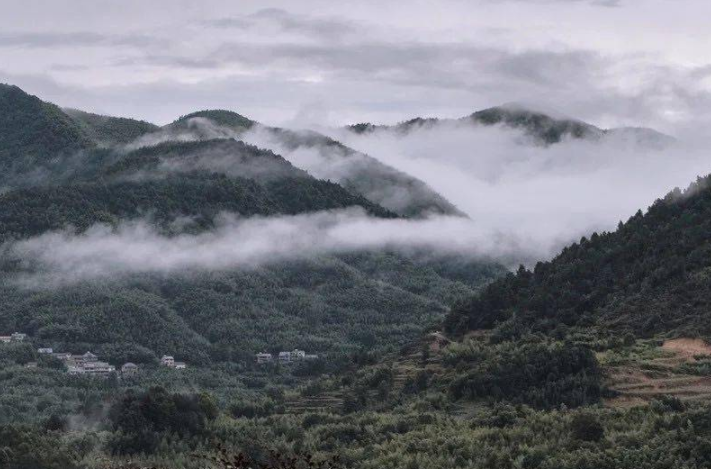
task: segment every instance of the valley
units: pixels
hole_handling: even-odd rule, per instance
[[[337,457],[343,467],[667,468],[675,461],[704,461],[695,451],[711,443],[711,349],[708,322],[711,189],[703,176],[684,191],[673,190],[610,231],[589,233],[548,260],[511,270],[510,256],[524,251],[467,250],[455,235],[477,224],[427,183],[321,133],[266,126],[234,112],[221,110],[193,112],[161,127],[145,122],[62,109],[4,84],[0,88],[3,175],[0,199],[0,331],[7,335],[0,344],[0,461],[13,468],[97,469],[147,467],[203,468],[200,458],[235,453],[251,461],[266,461],[275,454],[324,460]],[[478,112],[455,125],[501,126],[542,151],[573,139],[599,141],[615,131],[502,106]],[[453,123],[416,119],[393,127],[355,126],[345,132],[406,134]],[[421,234],[433,225],[443,230],[451,222],[458,230]]]

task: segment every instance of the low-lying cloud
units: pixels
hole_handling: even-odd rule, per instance
[[[138,273],[181,273],[203,270],[249,269],[280,262],[314,258],[318,256],[365,250],[385,249],[426,252],[433,256],[459,254],[484,260],[495,253],[498,258],[518,256],[518,242],[501,233],[488,232],[480,225],[459,217],[435,217],[427,220],[383,219],[368,217],[360,208],[292,216],[240,218],[230,214],[222,214],[214,230],[197,234],[165,235],[147,220],[134,220],[115,227],[96,225],[82,233],[66,230],[47,233],[34,238],[5,244],[1,250],[3,258],[20,260],[23,272],[12,278],[12,282],[30,288],[59,286],[83,281],[112,278]]]
[[[685,188],[699,175],[706,175],[711,169],[706,142],[693,138],[660,148],[645,141],[646,137],[656,139],[656,135],[637,130],[621,131],[599,141],[569,140],[550,146],[531,144],[520,132],[498,127],[478,127],[470,125],[445,124],[418,128],[404,135],[391,130],[359,135],[346,131],[335,131],[331,135],[350,146],[424,181],[468,215],[479,231],[504,233],[520,241],[521,259],[548,259],[563,246],[595,231],[614,230],[618,221],[627,219],[639,209],[643,210],[676,186]]]

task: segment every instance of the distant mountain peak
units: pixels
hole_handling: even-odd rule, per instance
[[[586,138],[599,139],[604,135],[604,131],[597,127],[578,120],[564,118],[562,119],[556,118],[544,113],[509,104],[504,106],[494,107],[475,112],[466,119],[470,119],[479,124],[488,125],[495,125],[499,124],[514,128],[521,129],[534,138],[548,144],[558,143],[565,138]]]
[[[195,118],[201,118],[208,119],[219,125],[235,128],[235,127],[246,128],[246,129],[250,128],[257,123],[257,122],[233,111],[221,109],[213,109],[209,110],[203,110],[191,113],[180,117],[171,125],[178,123],[185,122]]]

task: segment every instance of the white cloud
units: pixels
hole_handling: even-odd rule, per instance
[[[345,131],[334,132],[334,136],[350,146],[424,181],[471,217],[474,226],[483,231],[505,233],[519,242],[521,260],[550,258],[560,247],[595,231],[614,230],[618,221],[626,219],[675,187],[685,187],[699,175],[711,172],[711,164],[708,159],[709,138],[699,137],[660,149],[653,149],[637,142],[637,134],[619,134],[601,141],[571,140],[546,147],[523,141],[522,135],[516,131],[493,127],[474,127],[470,125],[447,124],[431,127],[422,127],[404,135],[390,130],[358,135]]]
[[[126,222],[115,228],[99,224],[80,234],[70,230],[47,233],[31,239],[2,245],[3,255],[21,260],[26,272],[12,279],[15,283],[34,288],[46,286],[53,287],[86,280],[103,279],[133,273],[185,273],[193,270],[248,269],[276,262],[288,261],[344,252],[385,248],[425,250],[430,253],[457,254],[484,258],[494,253],[505,258],[517,252],[516,242],[501,234],[489,232],[465,219],[454,217],[438,217],[427,220],[379,219],[366,216],[363,211],[354,209],[293,216],[242,219],[224,213],[213,231],[197,234],[183,234],[169,237],[157,231],[146,219]]]
[[[335,121],[366,120],[381,122],[428,114],[451,117],[508,101],[544,100],[572,115],[601,124],[614,123],[640,124],[665,128],[683,120],[709,118],[709,82],[695,72],[709,65],[705,45],[711,37],[705,20],[711,12],[711,3],[704,0],[688,0],[681,9],[664,0],[621,2],[574,0],[448,0],[435,4],[421,0],[402,2],[361,1],[356,5],[321,0],[242,2],[208,0],[197,5],[186,1],[122,2],[121,6],[77,0],[70,6],[30,0],[4,6],[1,19],[0,76],[62,105],[167,123],[179,114],[210,107],[230,108],[266,123],[281,123],[317,102],[323,103]],[[601,8],[599,4],[614,4],[616,8]]]

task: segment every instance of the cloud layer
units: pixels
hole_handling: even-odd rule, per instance
[[[3,257],[21,260],[26,272],[9,280],[25,287],[54,287],[83,281],[112,278],[131,273],[184,273],[196,270],[248,269],[268,265],[272,263],[354,251],[386,248],[398,250],[424,250],[432,255],[443,254],[457,254],[483,259],[494,253],[503,258],[517,254],[518,246],[504,235],[487,231],[468,220],[456,217],[439,217],[426,220],[377,219],[366,216],[361,210],[352,209],[291,216],[241,219],[224,213],[214,230],[200,234],[183,234],[169,237],[161,233],[147,220],[128,221],[115,228],[99,224],[80,234],[70,230],[48,233],[27,240],[5,244],[1,249]],[[190,220],[177,220],[183,225]]]
[[[0,80],[10,81],[63,105],[166,123],[181,114],[204,108],[230,108],[269,124],[286,124],[292,119],[338,124],[354,121],[388,122],[420,115],[454,116],[510,101],[542,102],[599,125],[642,124],[669,131],[684,121],[709,121],[710,87],[705,45],[711,38],[705,19],[711,14],[711,4],[703,0],[687,0],[681,9],[664,0],[615,1],[599,0],[446,0],[436,5],[419,0],[386,3],[364,0],[356,6],[336,2],[267,0],[259,3],[209,0],[198,5],[183,1],[129,2],[126,8],[77,0],[70,8],[31,0],[5,6],[0,21]]]
[[[645,208],[676,186],[685,187],[699,175],[711,172],[708,156],[709,139],[699,136],[662,148],[640,143],[640,131],[635,129],[619,131],[601,141],[569,140],[548,147],[532,144],[520,132],[498,127],[482,127],[450,123],[442,125],[419,127],[404,135],[398,132],[384,131],[358,135],[345,131],[332,132],[333,136],[351,146],[424,181],[467,214],[480,231],[506,233],[518,242],[521,261],[533,258],[547,259],[563,246],[595,231],[614,230],[618,221],[627,219],[639,209]]]

